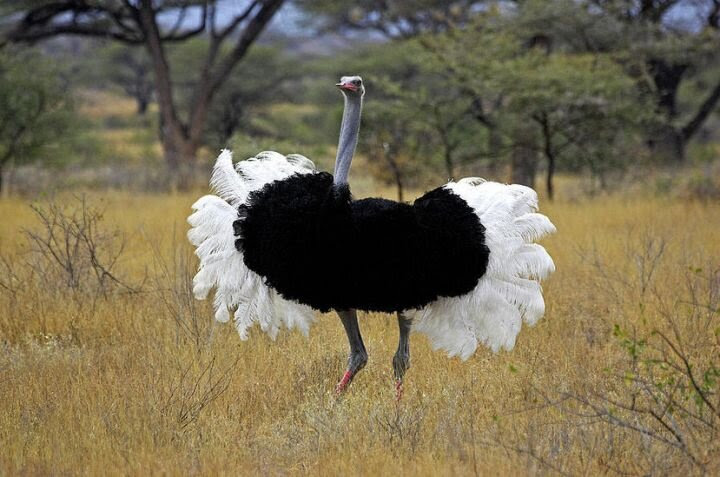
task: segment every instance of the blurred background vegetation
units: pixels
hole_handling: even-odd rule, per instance
[[[683,184],[704,197],[718,197],[717,170],[720,88],[720,1],[716,0],[390,1],[369,0],[159,1],[73,0],[59,1],[26,0],[0,6],[0,160],[2,193],[28,194],[68,187],[150,190],[185,189],[206,184],[209,166],[220,148],[231,147],[241,159],[264,149],[303,153],[323,168],[331,169],[343,101],[331,85],[343,74],[363,74],[368,90],[355,182],[389,185],[402,200],[403,193],[469,174],[541,187],[552,200],[556,174],[581,176],[583,194],[621,187],[657,171],[652,187],[663,193],[674,192],[679,171],[692,170]]]

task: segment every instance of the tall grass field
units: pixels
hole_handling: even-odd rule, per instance
[[[720,205],[635,194],[541,203],[541,210],[557,225],[558,233],[542,242],[554,259],[558,271],[545,282],[546,315],[535,327],[524,327],[513,351],[494,354],[483,348],[464,363],[433,351],[421,334],[411,337],[412,368],[406,374],[404,399],[395,402],[391,361],[399,338],[394,315],[361,314],[360,322],[370,360],[343,397],[335,397],[334,386],[344,371],[348,349],[343,327],[335,314],[320,315],[308,338],[286,331],[273,342],[258,329],[243,343],[231,324],[214,323],[210,303],[194,301],[190,285],[197,263],[185,236],[190,205],[201,194],[145,195],[113,192],[32,202],[14,197],[0,204],[0,475],[169,475],[328,474],[333,475],[716,474],[720,466]]]

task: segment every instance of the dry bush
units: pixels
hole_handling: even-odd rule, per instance
[[[187,246],[177,243],[178,232],[173,230],[170,257],[165,257],[159,246],[150,237],[145,237],[146,242],[152,251],[152,278],[153,290],[159,300],[175,323],[178,332],[194,343],[197,349],[207,346],[211,339],[213,321],[207,319],[206,310],[195,298],[192,291],[192,279],[196,271],[195,259]]]
[[[48,336],[47,318],[54,314],[56,304],[70,299],[74,309],[69,314],[69,333],[65,339],[77,340],[77,322],[93,314],[99,301],[108,301],[120,294],[137,293],[142,289],[143,280],[131,284],[118,271],[118,265],[125,251],[126,240],[122,231],[116,227],[107,227],[103,222],[103,211],[89,204],[85,196],[74,196],[66,206],[53,201],[44,206],[34,204],[30,206],[33,217],[33,225],[22,229],[20,250],[14,253],[3,252],[0,256],[0,294],[4,295],[7,315],[6,324],[19,330],[24,317],[36,313],[41,313],[41,334]]]
[[[190,363],[179,375],[177,381],[170,389],[160,410],[161,415],[171,416],[180,429],[184,429],[191,424],[196,422],[203,410],[226,391],[229,385],[233,364],[218,372],[216,367],[217,361],[216,357],[212,357],[194,376],[191,372],[194,363]]]
[[[35,280],[38,286],[45,290],[57,289],[58,293],[67,293],[107,297],[110,292],[117,288],[131,292],[138,290],[117,276],[116,268],[125,248],[125,239],[119,229],[105,230],[102,225],[103,211],[89,205],[85,196],[77,196],[70,206],[62,206],[52,200],[47,206],[30,205],[36,220],[36,227],[23,230],[28,250],[22,257],[3,257],[3,266],[8,278],[2,286],[16,295],[18,284],[27,284],[28,280]]]
[[[185,360],[169,374],[173,380],[171,386],[159,395],[160,413],[164,416],[170,416],[181,431],[196,422],[202,412],[227,390],[238,358],[220,360],[212,346],[213,332],[215,325],[214,321],[208,319],[207,306],[202,306],[194,297],[192,290],[192,278],[196,270],[196,264],[188,247],[177,242],[178,233],[174,230],[171,236],[170,257],[166,257],[158,244],[148,237],[144,237],[152,253],[152,297],[165,308],[165,317],[171,319],[174,326],[174,344],[185,351]],[[187,354],[187,344],[193,345],[193,351]]]
[[[590,267],[587,289],[592,289],[596,300],[604,306],[613,324],[613,330],[607,346],[614,350],[601,368],[593,361],[577,363],[587,378],[563,389],[549,389],[535,380],[531,381],[529,396],[539,404],[517,410],[529,420],[519,431],[515,425],[500,431],[493,439],[496,444],[517,453],[530,455],[547,470],[572,475],[580,468],[588,469],[588,459],[595,460],[601,470],[619,474],[692,472],[703,474],[717,470],[720,453],[720,391],[720,269],[714,259],[687,249],[678,237],[666,236],[651,227],[639,230],[629,225],[622,240],[623,259],[600,252],[597,243],[579,250],[581,261]],[[538,430],[535,425],[543,430],[543,440],[532,439]],[[667,249],[675,249],[677,253],[669,258]],[[704,260],[703,267],[688,264]]]
[[[706,473],[709,465],[716,465],[720,450],[720,395],[718,388],[720,377],[720,268],[703,269],[685,266],[685,282],[676,284],[679,294],[668,297],[666,291],[645,280],[652,272],[642,266],[646,263],[638,261],[638,287],[643,293],[650,287],[651,298],[638,302],[638,313],[644,315],[646,322],[632,329],[616,324],[613,333],[619,347],[624,351],[614,365],[605,369],[609,379],[604,387],[566,393],[574,405],[564,403],[564,410],[587,421],[601,421],[623,433],[635,434],[646,443],[643,456],[647,461],[639,460],[631,471],[637,471],[648,466],[660,472],[678,471],[678,467],[691,467]],[[653,254],[651,271],[662,253]],[[638,253],[635,257],[648,257],[647,253]],[[653,250],[649,244],[643,251]],[[710,267],[718,266],[709,262]]]
[[[33,225],[21,231],[23,239],[18,252],[0,256],[0,294],[4,299],[3,337],[16,342],[53,349],[84,348],[86,340],[81,337],[90,322],[101,328],[108,317],[103,313],[121,304],[129,307],[122,319],[131,319],[155,304],[161,304],[166,311],[160,318],[168,320],[175,338],[172,343],[174,349],[158,348],[168,360],[163,364],[166,368],[150,395],[160,418],[167,418],[180,431],[195,422],[203,409],[227,389],[233,363],[218,364],[216,357],[209,348],[213,323],[192,295],[191,279],[195,265],[188,247],[178,246],[174,232],[170,260],[164,257],[154,239],[145,237],[146,247],[152,251],[152,262],[131,282],[126,278],[121,266],[127,254],[127,240],[120,228],[104,226],[104,211],[96,207],[84,196],[75,196],[63,206],[54,200],[44,205],[32,205]],[[27,334],[27,316],[40,315],[40,326]],[[194,344],[194,351],[188,352],[187,343]]]

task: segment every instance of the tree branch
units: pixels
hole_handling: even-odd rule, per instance
[[[89,3],[83,0],[69,0],[62,2],[54,2],[29,10],[15,28],[6,34],[2,40],[2,44],[12,41],[18,42],[22,41],[31,42],[57,35],[68,34],[111,38],[125,43],[136,44],[142,42],[142,37],[125,22],[134,19],[132,14],[134,7],[113,8],[109,5],[98,5]],[[54,22],[64,19],[72,12],[72,18],[58,23]],[[96,15],[107,15],[99,20]],[[82,16],[90,16],[84,22]],[[113,29],[113,24],[119,28]]]
[[[688,141],[698,130],[700,127],[715,108],[720,98],[720,80],[718,82],[708,96],[703,102],[693,118],[680,130],[684,141]]]
[[[74,35],[109,38],[128,44],[137,45],[145,41],[142,29],[139,25],[138,8],[132,2],[124,1],[120,7],[113,7],[114,3],[100,4],[83,0],[68,0],[63,2],[54,2],[29,10],[15,28],[5,35],[0,44],[10,42],[32,42],[58,35],[69,34]],[[179,31],[189,6],[181,7],[177,20],[167,34],[161,34],[160,41],[180,42],[202,33],[206,26],[208,2],[205,0],[200,21],[196,27],[185,31]],[[74,14],[70,20],[64,19],[70,13]]]
[[[661,331],[655,331],[666,343],[675,354],[684,364],[685,368],[684,372],[689,379],[695,391],[700,398],[708,407],[712,412],[719,416],[720,414],[707,397],[707,393],[700,388],[696,381],[695,376],[692,370],[692,367],[687,357],[677,349],[677,348]]]
[[[179,33],[177,32],[185,16],[185,12],[188,7],[183,6],[175,25],[167,35],[161,35],[161,41],[172,41],[172,42],[185,40],[204,32],[206,27],[208,6],[208,1],[204,1],[202,12],[199,24],[195,28]]]
[[[720,0],[712,0],[712,8],[708,14],[707,19],[708,26],[717,30],[720,29]]]
[[[68,34],[83,36],[110,38],[124,43],[136,45],[144,41],[140,38],[134,38],[124,34],[110,31],[106,28],[90,26],[82,26],[74,24],[68,24],[66,25],[56,25],[51,28],[39,31],[31,32],[14,33],[9,36],[7,40],[18,42],[32,42],[59,35]]]
[[[249,22],[233,48],[215,70],[208,73],[206,82],[200,86],[194,99],[189,124],[190,131],[196,134],[202,134],[200,125],[204,123],[208,104],[222,84],[245,54],[264,28],[284,2],[284,0],[264,0],[262,6]],[[249,15],[251,10],[245,12]],[[216,48],[220,44],[216,42]]]
[[[175,23],[168,33],[168,36],[174,36],[178,31],[184,20],[185,19],[188,7],[189,6],[185,5],[180,8]]]
[[[259,3],[257,0],[251,3],[241,14],[236,16],[229,24],[218,33],[216,34],[213,33],[213,37],[218,39],[219,41],[223,41],[227,36],[233,33],[240,23],[247,19],[247,18]]]
[[[154,69],[158,102],[160,106],[160,112],[163,117],[164,127],[170,127],[177,126],[179,122],[172,94],[172,83],[170,75],[170,71],[158,26],[155,11],[153,10],[151,0],[143,0],[140,5],[138,18],[139,24],[146,39],[146,46],[151,57]]]

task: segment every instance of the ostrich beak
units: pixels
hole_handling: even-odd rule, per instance
[[[355,92],[356,90],[357,92],[357,87],[351,83],[345,83],[339,82],[341,83],[336,83],[336,85],[335,86],[342,90],[346,90]]]

